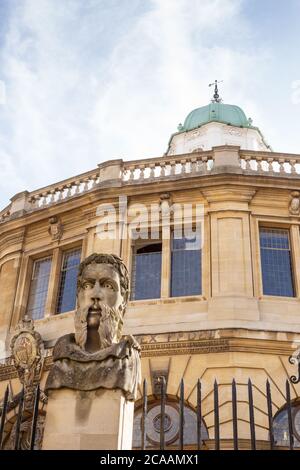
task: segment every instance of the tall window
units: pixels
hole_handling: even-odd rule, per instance
[[[27,314],[33,319],[41,319],[44,315],[44,311],[47,297],[49,280],[51,267],[51,256],[34,262],[31,281],[29,297],[27,308]]]
[[[131,291],[132,289],[132,300],[137,300],[155,298],[160,298],[161,294],[161,275],[162,253],[162,242],[144,245],[142,248],[136,248],[133,259],[132,282]]]
[[[186,238],[177,239],[173,237],[172,242],[171,265],[171,297],[180,296],[197,295],[201,294],[201,251],[200,240],[196,235],[195,238],[190,240]]]
[[[61,313],[69,311],[74,310],[76,302],[77,275],[80,262],[81,254],[81,249],[74,249],[64,253],[63,258],[61,269],[60,282],[58,294],[57,310],[56,313]]]
[[[263,292],[265,295],[269,295],[293,297],[294,293],[292,269],[289,236],[289,231],[284,229],[266,228],[260,228],[260,241],[261,259],[263,288]]]

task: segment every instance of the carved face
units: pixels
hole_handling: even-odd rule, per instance
[[[97,328],[99,327],[101,315],[103,314],[104,306],[115,309],[116,311],[124,309],[124,301],[121,290],[119,275],[110,264],[100,263],[91,263],[84,270],[82,276],[81,286],[78,292],[78,308],[84,310],[88,310],[87,321],[87,326],[93,328]]]

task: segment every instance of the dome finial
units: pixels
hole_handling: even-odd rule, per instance
[[[222,81],[215,80],[214,83],[209,84],[209,87],[214,86],[214,93],[213,97],[212,102],[219,103],[222,101],[222,100],[219,95],[218,88],[218,83],[224,82]]]

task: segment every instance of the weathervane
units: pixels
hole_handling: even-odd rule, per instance
[[[222,100],[219,95],[218,88],[218,84],[224,81],[222,80],[220,81],[216,80],[215,79],[214,83],[209,84],[209,87],[214,86],[214,93],[213,97],[212,102],[219,103],[222,101]]]

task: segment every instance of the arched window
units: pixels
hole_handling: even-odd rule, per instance
[[[283,408],[278,411],[273,420],[273,428],[275,444],[279,446],[289,446],[289,433],[288,410],[286,404]],[[294,438],[294,447],[300,447],[300,403],[299,399],[298,399],[291,403],[292,418]]]
[[[166,448],[178,448],[179,442],[179,426],[180,422],[179,411],[179,400],[168,396],[166,401],[164,430],[165,432],[165,444]],[[161,405],[159,400],[148,404],[148,412],[146,418],[146,448],[159,448],[160,442],[161,410]],[[184,445],[192,447],[197,445],[197,417],[196,413],[187,403],[184,407]],[[137,449],[141,448],[142,436],[142,405],[136,409],[133,430],[133,448]],[[201,436],[202,441],[208,439],[208,434],[207,427],[202,419]]]

